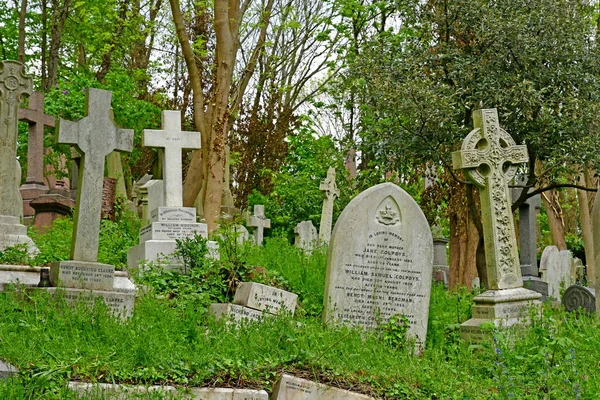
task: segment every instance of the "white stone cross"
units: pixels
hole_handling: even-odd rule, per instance
[[[253,236],[255,244],[259,246],[262,245],[264,234],[264,229],[266,228],[270,229],[271,225],[270,219],[267,219],[264,212],[264,205],[254,205],[254,214],[252,217],[248,212],[247,217],[247,226],[253,229]]]
[[[0,215],[18,217],[22,216],[23,210],[22,199],[19,190],[21,171],[16,157],[18,126],[18,116],[19,104],[22,96],[31,95],[33,84],[32,78],[25,75],[24,68],[21,63],[11,60],[0,62]]]
[[[181,115],[180,111],[166,110],[162,112],[162,130],[144,130],[142,142],[144,147],[155,147],[164,148],[165,154],[165,158],[163,164],[164,198],[166,207],[180,207],[183,205],[182,184],[182,149],[199,149],[201,145],[199,132],[181,131]]]
[[[329,243],[331,237],[332,225],[333,207],[335,198],[340,196],[340,192],[336,184],[336,174],[334,168],[330,167],[327,173],[327,177],[320,184],[320,189],[323,193],[324,197],[319,233],[319,239],[321,243]]]
[[[482,212],[482,220],[488,281],[488,289],[494,290],[501,289],[518,288],[523,286],[511,207],[511,198],[508,186],[510,180],[514,177],[519,163],[526,163],[529,159],[526,145],[517,145],[510,135],[499,126],[497,109],[482,109],[474,112],[473,116],[475,129],[470,132],[463,142],[461,150],[453,153],[453,169],[463,169],[468,179],[479,188]]]
[[[77,149],[81,154],[81,172],[79,178],[73,242],[71,248],[71,260],[96,262],[97,261],[105,162],[106,156],[114,150],[130,152],[133,147],[133,130],[117,128],[111,117],[111,102],[112,92],[104,90],[89,88],[86,93],[85,117],[76,122],[61,119],[57,127],[58,135],[58,142],[75,145]]]

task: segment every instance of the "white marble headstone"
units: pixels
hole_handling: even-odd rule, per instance
[[[382,183],[363,192],[350,202],[337,221],[330,241],[324,304],[324,321],[329,322],[338,322],[372,328],[398,314],[406,316],[411,323],[407,334],[416,339],[418,347],[422,347],[425,341],[427,330],[433,259],[433,242],[430,228],[422,211],[408,193],[392,183]]]
[[[543,280],[548,283],[548,296],[560,301],[561,297],[560,294],[561,288],[565,289],[574,283],[574,279],[571,277],[571,273],[573,264],[573,257],[570,251],[567,250],[559,251],[556,246],[549,246],[544,249],[540,263],[540,270]]]

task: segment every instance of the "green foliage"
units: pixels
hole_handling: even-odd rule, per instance
[[[410,326],[410,321],[403,315],[393,315],[387,322],[381,323],[378,327],[384,343],[388,346],[395,348],[405,348],[408,343],[412,344],[412,342],[408,340],[407,333]]]
[[[17,244],[17,245],[9,247],[0,252],[0,264],[27,264],[29,259],[28,248],[28,244]]]

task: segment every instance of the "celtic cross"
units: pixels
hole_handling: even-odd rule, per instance
[[[463,142],[461,150],[453,153],[453,169],[462,169],[469,180],[479,188],[482,212],[482,220],[488,280],[488,289],[494,290],[523,287],[512,214],[508,184],[515,174],[519,163],[528,162],[528,154],[526,145],[517,145],[510,135],[499,126],[497,109],[483,109],[475,111],[473,116],[475,129],[470,132]]]

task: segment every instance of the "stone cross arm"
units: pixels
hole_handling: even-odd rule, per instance
[[[19,108],[19,120],[30,123],[41,124],[45,126],[51,127],[55,127],[55,117],[44,113],[44,97],[43,93],[35,91],[32,94],[29,99],[29,108]]]

